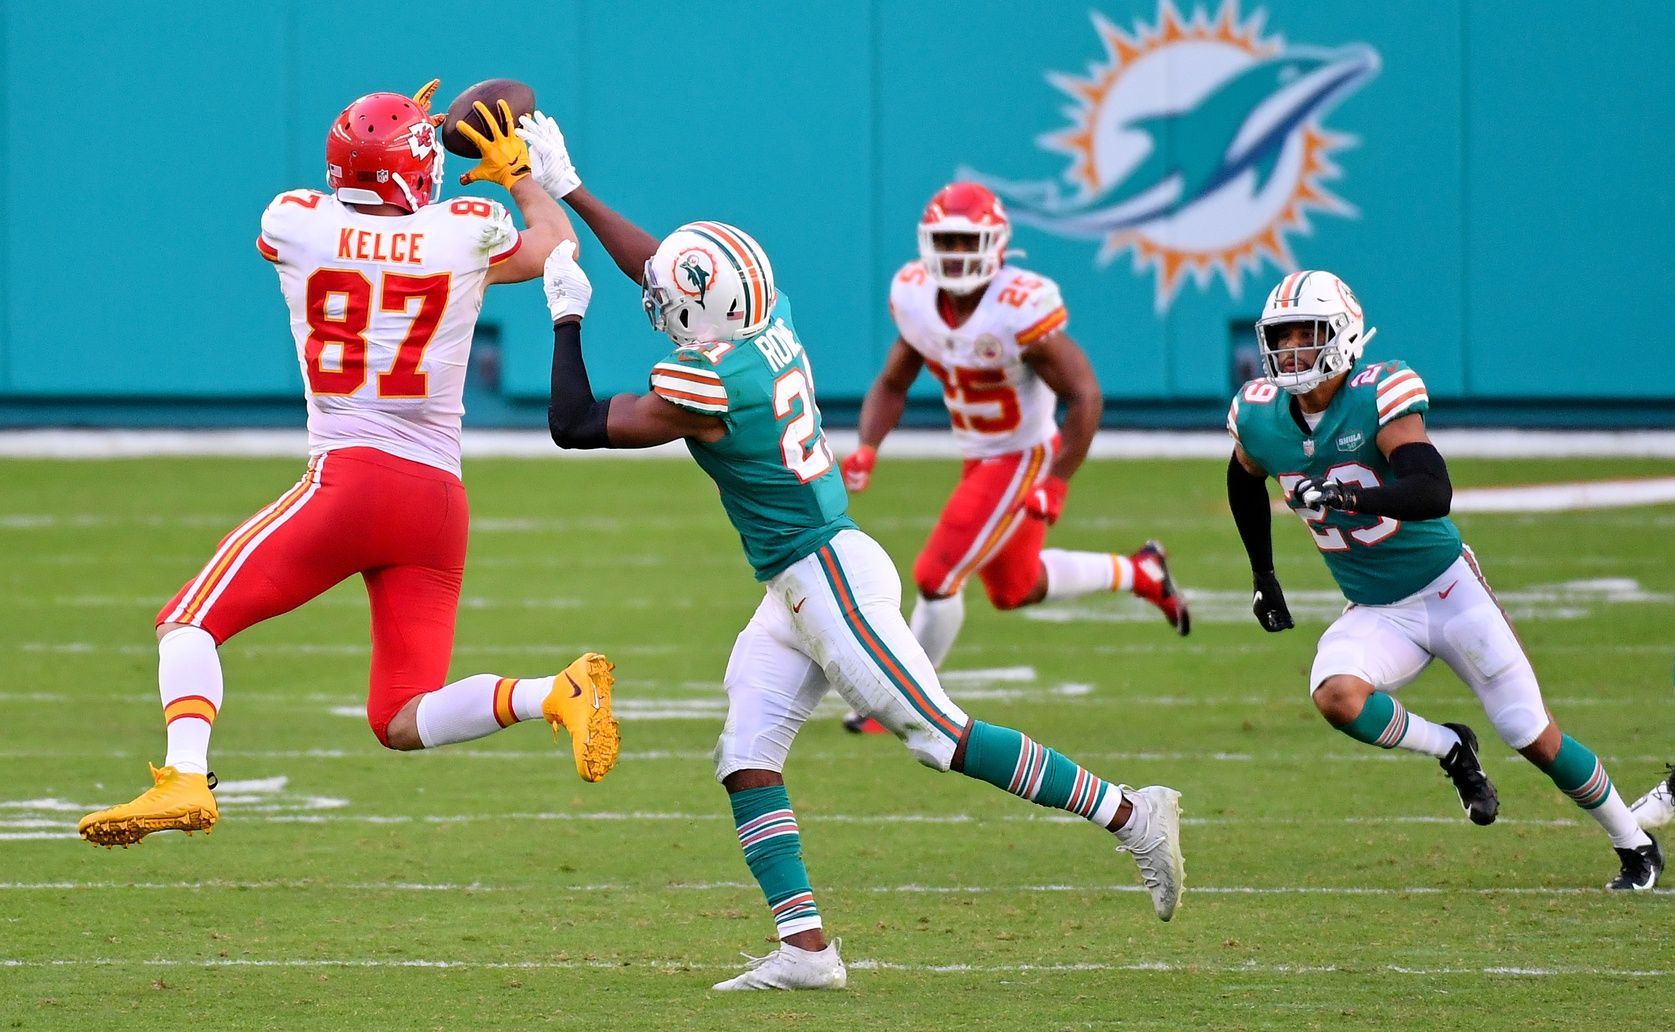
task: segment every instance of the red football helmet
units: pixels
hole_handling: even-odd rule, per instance
[[[958,294],[969,293],[985,286],[999,273],[1010,234],[1009,222],[1001,201],[986,187],[971,182],[955,182],[938,191],[927,205],[918,228],[920,256],[932,280],[942,289]]]
[[[353,101],[332,123],[326,144],[327,182],[341,201],[358,204],[391,203],[412,212],[440,198],[445,155],[439,135],[424,106],[413,99],[398,93],[373,93]]]

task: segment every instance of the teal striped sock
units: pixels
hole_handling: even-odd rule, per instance
[[[1108,826],[1122,803],[1122,794],[1118,786],[1097,777],[1068,758],[1013,729],[972,721],[961,772],[1043,806],[1064,810],[1081,816],[1104,828]]]
[[[762,890],[773,915],[781,940],[792,934],[822,927],[802,857],[799,830],[784,785],[741,790],[729,795],[738,836],[747,864]]]
[[[1552,763],[1544,769],[1555,785],[1583,809],[1591,811],[1603,804],[1613,789],[1612,782],[1597,757],[1589,749],[1566,734],[1561,736],[1561,745]]]
[[[1340,731],[1357,741],[1387,749],[1400,747],[1442,759],[1460,739],[1453,731],[1410,712],[1390,694],[1374,690],[1367,699],[1360,714],[1349,724],[1337,727]]]
[[[1560,747],[1553,762],[1543,769],[1557,787],[1588,813],[1606,831],[1615,847],[1634,848],[1645,844],[1648,838],[1619,794],[1600,760],[1588,748],[1567,735],[1562,735]]]

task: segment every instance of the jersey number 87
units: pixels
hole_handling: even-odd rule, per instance
[[[367,382],[367,342],[364,335],[371,321],[373,284],[359,271],[323,268],[313,273],[307,281],[305,307],[309,329],[304,356],[310,389],[318,396],[345,396],[354,394]],[[447,305],[451,276],[447,273],[419,276],[391,272],[381,276],[379,311],[407,313],[416,298],[420,305],[389,369],[377,375],[377,393],[380,398],[425,398],[428,394],[428,375],[418,369]],[[329,344],[339,345],[334,369],[326,366]],[[341,298],[341,314],[335,317],[330,312],[333,298]]]

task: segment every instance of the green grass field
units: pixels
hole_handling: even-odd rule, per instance
[[[708,757],[725,709],[719,681],[732,640],[761,598],[708,483],[691,463],[563,460],[470,462],[474,534],[453,674],[542,675],[591,648],[616,660],[625,753],[606,782],[585,786],[539,725],[416,756],[382,751],[361,717],[367,662],[366,599],[355,582],[224,647],[227,692],[211,756],[222,783],[222,823],[209,838],[161,834],[130,850],[100,851],[73,837],[82,812],[131,797],[163,754],[151,617],[232,525],[295,481],[301,462],[209,459],[0,464],[0,1028],[817,1028],[1654,1028],[1675,1012],[1674,894],[1606,895],[1617,862],[1598,828],[1496,739],[1467,689],[1435,669],[1401,695],[1416,713],[1475,724],[1502,797],[1502,821],[1487,830],[1469,825],[1433,761],[1362,747],[1324,725],[1304,693],[1314,640],[1340,604],[1304,530],[1289,515],[1275,519],[1277,556],[1299,628],[1266,636],[1247,613],[1248,572],[1223,499],[1222,462],[1093,462],[1077,479],[1054,545],[1128,550],[1158,535],[1195,604],[1195,634],[1184,643],[1138,601],[1112,597],[1028,613],[995,614],[974,587],[947,685],[973,715],[1022,728],[1114,780],[1179,787],[1187,813],[1188,894],[1172,924],[1156,921],[1131,863],[1094,830],[962,778],[921,769],[892,740],[843,734],[833,699],[804,731],[787,772],[821,909],[850,966],[851,991],[825,994],[712,994],[709,984],[738,970],[738,952],[767,953],[773,928],[741,857]],[[1457,520],[1518,623],[1561,725],[1601,754],[1628,800],[1649,787],[1671,755],[1675,506],[1539,515],[1463,515]],[[958,470],[954,461],[885,461],[855,514],[906,570]],[[1675,462],[1627,461],[1453,462],[1456,486],[1675,473]]]

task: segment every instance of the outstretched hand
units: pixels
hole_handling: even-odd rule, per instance
[[[488,137],[463,120],[455,123],[457,130],[478,147],[482,160],[460,178],[461,186],[476,181],[491,181],[509,190],[515,183],[531,174],[529,150],[524,140],[514,134],[512,113],[509,104],[504,99],[497,101],[498,117],[481,101],[475,102],[474,108],[490,131]]]
[[[537,110],[520,118],[515,134],[526,143],[535,181],[555,200],[561,199],[582,184],[569,153],[563,135],[555,121],[543,112]]]

